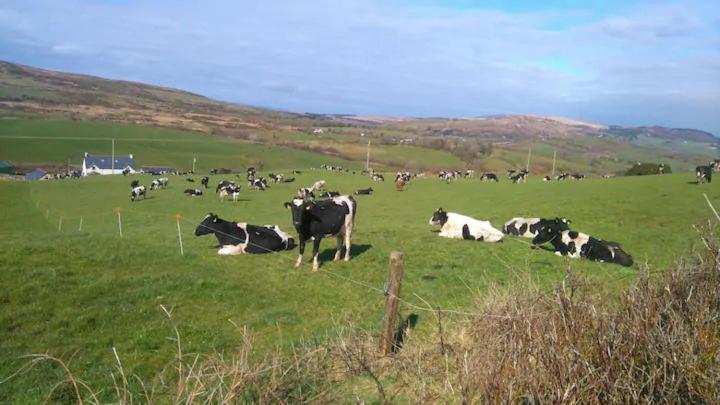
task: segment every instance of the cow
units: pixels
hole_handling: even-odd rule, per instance
[[[538,235],[541,229],[551,225],[562,231],[569,229],[570,220],[565,218],[546,219],[536,218],[515,217],[506,222],[501,230],[506,234],[520,236],[529,238],[533,238]]]
[[[282,183],[291,183],[295,181],[295,178],[293,177],[289,178],[284,178],[282,179]]]
[[[192,178],[186,178],[186,181],[192,183],[193,183],[196,181]]]
[[[133,189],[139,186],[140,184],[139,185],[139,180],[132,180],[130,185],[131,189]]]
[[[186,194],[189,196],[193,196],[191,197],[203,195],[203,193],[201,190],[197,189],[186,189],[185,191],[184,189],[184,194]]]
[[[292,174],[299,174],[303,173],[299,170],[292,170],[292,172],[291,170]]]
[[[205,176],[201,178],[201,183],[207,190],[209,183],[209,177]]]
[[[402,179],[398,179],[395,181],[395,185],[396,191],[402,191],[404,188],[406,184],[406,181]]]
[[[144,200],[145,199],[147,194],[146,191],[146,187],[144,186],[138,186],[133,188],[132,189],[130,195],[131,201],[133,202],[140,199],[141,196]]]
[[[282,182],[284,176],[281,174],[277,174],[271,173],[267,176],[275,183]]]
[[[575,173],[571,175],[571,179],[576,180],[582,180],[586,177],[584,176],[586,175]]]
[[[697,166],[696,169],[696,176],[698,184],[705,183],[703,182],[711,183],[713,169],[712,166]]]
[[[481,181],[491,181],[498,182],[499,180],[496,174],[492,173],[483,173],[480,178]]]
[[[313,239],[313,263],[312,272],[317,271],[319,267],[318,258],[318,252],[321,240],[327,236],[335,236],[337,240],[337,250],[334,258],[335,262],[340,259],[343,241],[345,250],[344,261],[350,261],[351,239],[357,208],[357,202],[350,196],[339,196],[331,199],[314,201],[296,197],[291,202],[287,202],[283,205],[291,211],[293,224],[298,233],[299,245],[299,255],[296,263],[296,267],[301,265],[306,243],[309,239]]]
[[[256,190],[260,190],[264,191],[265,189],[269,187],[266,180],[262,177],[260,177],[255,179],[252,183],[252,187]]]
[[[560,181],[566,180],[566,179],[570,177],[570,174],[565,172],[563,172],[555,177],[555,180]]]
[[[551,177],[546,175],[546,176],[543,177],[543,182],[548,182],[552,181],[552,178]]]
[[[226,197],[231,196],[233,201],[238,201],[238,198],[240,194],[241,187],[239,186],[230,185],[221,189],[219,195],[220,200],[223,201]]]
[[[313,191],[312,187],[308,188],[299,188],[297,193],[297,197],[304,199],[313,198],[315,198],[315,195]]]
[[[464,172],[464,177],[473,177],[475,173],[475,171],[471,169],[469,169]]]
[[[370,188],[364,189],[360,189],[354,192],[355,195],[369,195],[373,193],[374,191],[371,186]]]
[[[445,212],[442,208],[438,208],[433,214],[429,222],[430,225],[440,226],[440,231],[439,236],[448,238],[470,240],[475,240],[489,242],[501,242],[504,236],[502,232],[494,228],[489,221],[482,221],[461,214],[449,212]]]
[[[216,187],[216,191],[215,192],[217,193],[223,188],[230,186],[235,186],[235,182],[227,180],[221,180]]]
[[[527,179],[527,177],[529,173],[527,170],[522,170],[510,177],[510,178],[513,183],[521,183],[519,182],[525,183]]]
[[[324,180],[320,180],[318,181],[317,181],[313,184],[312,189],[314,191],[323,190],[326,183]]]
[[[560,230],[563,228],[555,224],[550,224],[539,231],[538,235],[534,237],[532,243],[535,245],[541,245],[545,243],[550,242],[553,247],[554,253],[559,256],[567,256],[571,258],[585,258],[595,261],[619,264],[628,267],[633,265],[633,258],[621,248],[620,243],[601,240],[580,232],[569,230]]]
[[[320,194],[321,199],[322,198],[331,198],[335,197],[340,196],[340,193],[335,191],[327,191]]]
[[[376,182],[384,182],[384,180],[385,180],[383,175],[379,173],[373,173],[372,176],[372,180]]]
[[[260,226],[244,223],[230,222],[221,219],[216,215],[210,212],[195,229],[195,236],[203,236],[211,233],[215,235],[220,246],[218,255],[236,255],[248,253],[257,254],[268,253],[294,249],[295,241],[290,235],[282,231],[275,225],[268,225]]]
[[[151,183],[150,189],[153,190],[161,188],[166,188],[168,184],[169,180],[168,178],[161,178],[157,179],[154,179]]]
[[[514,169],[507,169],[506,171],[507,177],[511,178],[512,177],[516,174],[517,171]]]

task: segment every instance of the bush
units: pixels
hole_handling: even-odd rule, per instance
[[[637,164],[629,169],[625,174],[627,176],[653,175],[658,174],[667,174],[672,173],[671,166],[666,164],[660,163],[640,163],[642,164]]]

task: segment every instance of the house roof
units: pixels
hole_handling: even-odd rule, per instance
[[[109,170],[113,168],[111,156],[84,156],[85,163],[85,167],[90,167],[95,166],[99,169]],[[135,162],[133,158],[127,157],[120,157],[116,156],[115,159],[114,169],[122,169],[129,166],[135,168]]]
[[[44,177],[47,173],[42,169],[38,168],[26,174],[25,177],[26,180],[38,180]]]

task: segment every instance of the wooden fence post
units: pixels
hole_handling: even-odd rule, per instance
[[[388,355],[393,352],[396,321],[399,303],[399,299],[401,284],[404,268],[403,254],[400,252],[391,252],[390,256],[388,282],[387,281],[385,312],[379,346],[380,350],[383,355]]]

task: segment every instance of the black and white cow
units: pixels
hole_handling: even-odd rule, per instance
[[[267,188],[269,187],[264,177],[259,177],[253,180],[251,187],[252,186],[255,190],[259,190],[263,191]]]
[[[430,225],[440,226],[440,231],[439,236],[448,238],[470,240],[475,240],[489,242],[498,242],[502,240],[504,236],[502,232],[494,228],[489,221],[482,221],[460,214],[449,212],[445,212],[442,208],[438,208],[433,214],[429,222]]]
[[[235,182],[227,180],[221,180],[216,187],[216,193],[217,193],[222,189],[229,186],[235,186]]]
[[[335,197],[340,196],[340,193],[335,191],[327,191],[320,194],[321,199],[322,198],[331,198]]]
[[[267,176],[275,183],[278,183],[283,181],[284,176],[281,174],[277,174],[271,173]]]
[[[315,195],[313,191],[312,187],[308,188],[302,188],[298,189],[297,193],[297,197],[303,199],[309,199],[315,198]]]
[[[139,180],[132,180],[130,185],[131,189],[133,189],[139,186],[140,184],[139,185]]]
[[[209,185],[209,177],[205,176],[201,178],[201,184],[207,189]]]
[[[552,181],[552,178],[551,177],[546,175],[546,176],[543,177],[543,182],[548,182]]]
[[[193,183],[196,181],[192,178],[186,178],[186,181],[192,183]]]
[[[555,177],[555,180],[560,181],[562,181],[568,179],[570,176],[570,174],[566,172],[563,172]]]
[[[540,245],[549,242],[552,244],[555,254],[559,256],[567,256],[573,258],[586,258],[590,260],[611,263],[619,264],[623,266],[631,266],[633,263],[633,258],[623,250],[619,244],[615,242],[600,240],[586,234],[570,230],[561,230],[561,228],[551,224],[540,230],[538,235],[531,241],[535,245]]]
[[[146,190],[147,191],[145,186],[138,186],[133,188],[132,189],[130,195],[131,201],[133,202],[140,199],[141,196],[144,200],[145,199],[147,194]]]
[[[345,251],[344,260],[350,261],[351,239],[357,207],[357,202],[350,196],[339,196],[331,199],[314,201],[295,197],[291,202],[287,202],[283,205],[291,211],[293,224],[299,235],[299,255],[296,263],[296,267],[301,265],[306,243],[309,239],[313,239],[313,272],[319,269],[318,254],[320,243],[323,237],[332,236],[337,237],[337,250],[334,260],[340,259],[343,242]]]
[[[193,197],[195,196],[199,196],[203,195],[203,192],[201,190],[197,189],[186,189],[185,191],[184,189],[184,194],[186,194]]]
[[[384,180],[385,180],[383,175],[379,173],[373,173],[372,176],[372,180],[378,182],[384,182]]]
[[[239,186],[232,185],[228,185],[220,190],[219,197],[222,202],[226,197],[231,196],[233,201],[238,201],[239,195],[240,195],[241,187]]]
[[[703,182],[711,183],[713,169],[712,166],[697,166],[696,169],[696,177],[698,181],[698,184],[705,183]]]
[[[355,195],[371,195],[374,191],[371,186],[370,188],[364,189],[360,189],[354,192]]]
[[[584,176],[586,175],[575,173],[571,175],[571,179],[576,180],[582,180],[586,177]]]
[[[169,183],[169,179],[167,178],[161,178],[157,179],[154,179],[151,183],[150,189],[153,190],[162,188],[165,189]]]
[[[195,236],[203,236],[211,233],[215,235],[220,246],[218,255],[236,255],[248,253],[260,254],[294,249],[295,241],[290,235],[282,231],[275,225],[256,226],[245,223],[230,222],[220,219],[216,214],[209,213],[195,230]]]
[[[492,173],[483,173],[480,178],[481,181],[489,181],[498,182],[499,180],[496,174]]]
[[[282,183],[291,183],[295,181],[295,177],[290,177],[292,178],[284,178],[282,181]]]
[[[569,225],[571,221],[565,218],[546,219],[536,218],[515,217],[506,222],[503,227],[502,231],[506,234],[533,238],[539,234],[540,230],[548,226],[552,226],[562,231],[569,230]]]
[[[515,174],[510,177],[511,181],[514,183],[524,183],[527,181],[527,177],[529,173],[527,170],[521,170]]]

